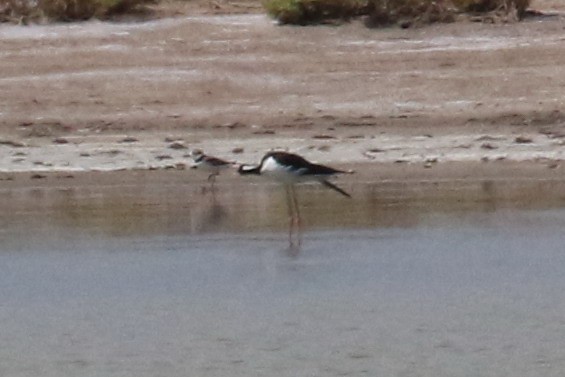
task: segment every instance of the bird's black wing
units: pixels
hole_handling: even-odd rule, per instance
[[[295,154],[284,152],[269,152],[263,159],[263,161],[269,157],[273,158],[281,165],[287,167],[287,168],[296,172],[300,175],[331,175],[345,172],[326,166],[312,163],[300,156]]]
[[[336,174],[345,173],[344,171],[335,169],[328,166],[317,164],[310,164],[308,171],[306,174],[311,175],[325,175],[327,176]]]

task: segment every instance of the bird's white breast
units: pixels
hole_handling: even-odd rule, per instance
[[[300,170],[296,170],[291,167],[279,164],[273,157],[268,157],[263,163],[261,170],[261,174],[267,177],[286,183],[292,184],[303,180],[304,177],[301,177]]]

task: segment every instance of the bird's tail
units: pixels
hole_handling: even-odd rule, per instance
[[[330,182],[326,180],[320,180],[321,183],[325,186],[332,189],[349,198],[351,198],[351,195],[342,189]]]

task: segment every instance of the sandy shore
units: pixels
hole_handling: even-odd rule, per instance
[[[171,178],[170,170],[185,170],[190,164],[189,152],[193,147],[229,160],[253,163],[271,148],[289,150],[321,163],[355,167],[359,174],[350,179],[447,179],[491,177],[561,179],[565,137],[564,94],[565,77],[561,72],[563,18],[559,4],[540,0],[533,5],[555,15],[514,24],[498,25],[460,23],[409,30],[368,30],[359,21],[337,28],[306,28],[278,27],[262,14],[203,15],[185,16],[136,24],[91,22],[83,24],[22,27],[6,25],[1,32],[5,43],[0,64],[0,165],[2,185],[62,181],[56,178],[73,176],[76,183],[91,172],[95,182],[137,176],[139,169]]]
[[[529,161],[455,162],[417,164],[413,163],[349,163],[333,164],[337,167],[354,170],[355,174],[339,177],[338,182],[347,186],[350,191],[367,185],[382,184],[416,183],[431,184],[435,182],[452,182],[457,185],[464,185],[480,182],[503,182],[514,185],[524,183],[565,182],[565,166],[551,161],[541,160],[536,162]],[[173,186],[186,189],[185,193],[198,192],[200,188],[209,185],[206,181],[207,173],[179,166],[175,167],[151,170],[145,169],[102,171],[97,170],[77,171],[6,172],[0,173],[1,190],[9,190],[27,188],[59,189],[63,188],[118,189],[122,187],[149,186],[162,187]],[[259,178],[252,179],[241,177],[234,171],[224,171],[217,180],[217,186],[222,191],[238,190],[255,185],[274,185],[270,181]]]

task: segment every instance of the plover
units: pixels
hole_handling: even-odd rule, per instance
[[[190,167],[193,169],[200,169],[209,172],[208,181],[211,182],[211,188],[213,189],[215,181],[216,176],[218,176],[222,170],[226,169],[233,166],[234,162],[227,161],[222,159],[204,154],[202,150],[196,149],[191,152],[192,157],[194,160],[194,164]]]

